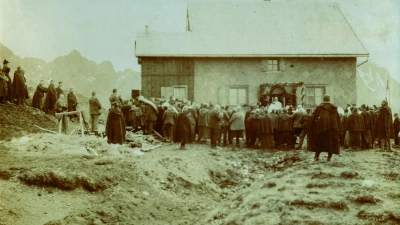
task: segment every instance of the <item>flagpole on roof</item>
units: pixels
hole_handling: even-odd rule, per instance
[[[388,101],[388,105],[390,105],[390,96],[389,81],[389,74],[388,76],[387,82],[386,93],[386,100]]]

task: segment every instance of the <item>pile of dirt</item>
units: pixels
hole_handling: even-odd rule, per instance
[[[381,221],[387,224],[395,224],[398,219],[397,210],[399,206],[397,202],[399,198],[398,184],[395,184],[396,176],[394,171],[386,171],[387,179],[381,176],[377,176],[378,172],[375,166],[382,166],[382,161],[377,162],[373,155],[378,154],[373,151],[365,153],[363,160],[355,161],[350,154],[361,154],[343,151],[339,162],[314,162],[304,157],[303,153],[292,154],[288,153],[284,157],[282,153],[268,160],[262,160],[264,166],[266,161],[271,163],[264,168],[275,171],[261,179],[254,180],[248,188],[228,198],[229,204],[222,208],[216,209],[209,213],[200,224],[325,224],[352,224],[357,223],[364,224],[364,221],[359,221],[355,218],[371,221]],[[364,185],[366,177],[372,177],[376,180],[369,185]],[[361,205],[370,211],[357,211]],[[280,166],[288,161],[291,167]],[[377,209],[384,212],[374,214]],[[392,159],[398,161],[397,155]],[[333,217],[339,219],[332,222]],[[400,168],[395,166],[396,170]]]
[[[265,151],[245,148],[234,151],[227,147],[212,149],[206,144],[187,144],[188,151],[179,150],[179,144],[165,143],[152,136],[148,136],[138,133],[127,133],[128,143],[123,145],[109,145],[105,139],[94,136],[86,136],[39,133],[35,130],[30,133],[16,133],[8,136],[8,141],[0,141],[0,197],[0,225],[36,224],[57,225],[75,224],[79,225],[96,224],[269,224],[396,224],[400,218],[398,212],[400,196],[398,185],[400,167],[398,150],[383,155],[375,150],[355,152],[343,150],[340,156],[335,155],[330,162],[313,160],[313,153],[305,151]],[[49,129],[57,127],[53,117],[49,117],[49,126],[45,127],[46,115],[40,114],[38,120],[33,120],[35,110],[21,106],[15,117],[0,110],[1,116],[9,120],[8,125],[24,127],[39,120],[39,126]],[[19,109],[18,106],[7,105],[2,107]],[[33,121],[25,121],[24,114]]]
[[[0,104],[0,140],[4,140],[8,141],[13,138],[22,136],[31,133],[43,132],[34,125],[36,125],[46,129],[57,131],[57,120],[54,116],[46,115],[41,111],[37,109],[27,106],[19,106],[12,104]]]

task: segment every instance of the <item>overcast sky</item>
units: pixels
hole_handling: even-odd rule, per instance
[[[176,32],[185,31],[185,22],[187,0],[33,0],[0,0],[0,42],[9,48],[17,55],[24,57],[38,57],[49,62],[60,56],[68,54],[74,49],[78,50],[83,56],[98,63],[107,60],[112,62],[117,70],[123,70],[130,68],[140,72],[140,68],[134,55],[134,42],[137,32],[144,30],[144,26],[148,23],[150,31],[163,31]],[[333,0],[337,2],[356,33],[370,54],[370,60],[385,68],[400,81],[400,0]],[[319,0],[274,0],[278,1],[297,1],[310,2]],[[261,0],[235,0],[239,1],[263,1]]]

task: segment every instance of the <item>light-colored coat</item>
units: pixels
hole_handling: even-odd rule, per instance
[[[232,130],[245,130],[244,116],[242,112],[235,112],[232,116],[229,121],[231,131]]]

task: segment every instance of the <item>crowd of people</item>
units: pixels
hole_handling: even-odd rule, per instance
[[[267,106],[256,105],[243,108],[239,106],[232,108],[228,106],[216,104],[212,102],[200,104],[186,100],[172,99],[167,100],[151,98],[146,99],[142,96],[135,99],[123,100],[118,95],[115,88],[109,99],[112,106],[108,118],[112,123],[107,122],[107,137],[114,131],[120,139],[113,143],[123,143],[125,130],[119,127],[130,126],[134,131],[142,130],[146,135],[155,132],[168,141],[181,143],[180,148],[186,150],[186,144],[195,142],[204,143],[209,139],[211,148],[218,148],[222,146],[229,146],[234,150],[238,147],[287,150],[294,149],[302,149],[305,140],[307,140],[307,149],[316,153],[315,160],[319,160],[320,152],[328,152],[328,160],[330,160],[333,154],[340,154],[340,147],[355,150],[368,149],[379,146],[385,148],[391,149],[390,139],[395,139],[395,144],[399,144],[398,136],[399,130],[399,119],[396,112],[393,119],[391,110],[385,99],[379,107],[348,105],[344,109],[337,107],[330,103],[330,98],[327,94],[323,98],[323,102],[314,109],[304,109],[300,104],[295,108],[289,106],[283,107],[275,97],[271,105]],[[116,140],[112,138],[111,143]]]
[[[206,143],[209,139],[211,148],[218,148],[222,146],[230,146],[234,150],[238,147],[287,150],[294,149],[302,149],[305,140],[307,140],[307,149],[316,152],[314,160],[319,160],[320,152],[328,152],[328,161],[335,154],[340,154],[340,147],[356,150],[365,150],[378,147],[391,149],[391,139],[394,139],[394,144],[399,146],[399,139],[400,121],[397,113],[393,116],[387,101],[383,100],[380,107],[362,105],[358,107],[354,104],[339,108],[330,103],[330,96],[324,95],[322,103],[314,109],[304,109],[301,104],[295,107],[289,106],[283,107],[276,97],[269,106],[263,106],[259,103],[248,107],[220,105],[212,102],[202,103],[191,102],[185,99],[159,99],[151,98],[147,99],[142,96],[128,100],[123,100],[115,88],[109,98],[110,108],[108,112],[105,133],[109,143],[120,144],[125,143],[126,127],[131,127],[133,131],[142,130],[144,134],[149,135],[155,133],[168,142],[180,142],[180,149],[186,149],[186,144],[195,142]],[[32,106],[52,115],[64,112],[73,112],[77,110],[78,101],[72,88],[68,91],[66,104],[64,92],[61,81],[56,88],[52,79],[47,87],[44,86],[44,80],[41,80],[36,89],[32,101]],[[4,59],[0,74],[0,104],[12,103],[23,106],[25,99],[29,98],[26,84],[25,71],[18,67],[14,74],[14,78],[10,79],[8,61]],[[84,118],[85,128],[98,136],[98,125],[102,107],[93,90],[89,103],[90,127]],[[62,121],[62,132],[66,133],[69,120],[76,120],[79,113],[59,116],[59,121]]]

